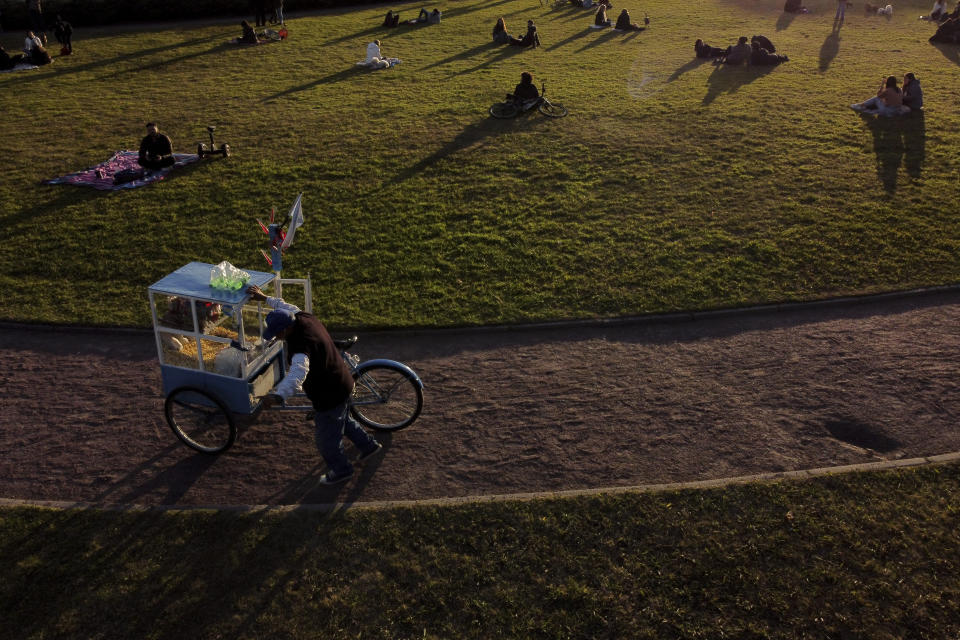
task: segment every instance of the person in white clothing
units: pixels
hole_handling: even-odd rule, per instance
[[[380,48],[380,40],[375,40],[367,45],[366,58],[365,62],[370,66],[374,68],[386,68],[390,66],[390,62],[385,58],[382,55]]]

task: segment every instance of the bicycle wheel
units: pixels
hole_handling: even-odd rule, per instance
[[[422,410],[423,396],[421,385],[409,372],[386,364],[377,364],[369,366],[361,365],[353,376],[356,382],[351,401],[351,413],[362,424],[378,431],[395,431],[405,428],[414,422]]]
[[[489,110],[490,115],[495,118],[506,119],[515,117],[518,114],[519,110],[516,106],[507,102],[502,103],[497,103],[491,106]]]
[[[173,391],[166,399],[164,409],[167,422],[174,433],[185,445],[201,453],[212,455],[224,452],[236,441],[237,429],[232,415],[218,398],[200,389],[189,387],[181,387]]]
[[[539,112],[544,115],[550,117],[563,117],[567,115],[568,111],[562,104],[549,102],[545,100],[538,107]]]

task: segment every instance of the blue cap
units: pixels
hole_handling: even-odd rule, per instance
[[[274,310],[267,315],[265,319],[266,324],[266,328],[263,334],[263,340],[268,341],[273,340],[278,334],[294,324],[295,318],[295,314],[282,310]]]

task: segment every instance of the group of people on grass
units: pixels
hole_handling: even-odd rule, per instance
[[[528,20],[526,33],[523,37],[519,38],[510,35],[508,31],[503,17],[499,17],[493,29],[492,35],[494,43],[506,45],[517,46],[523,48],[540,46],[540,40],[536,25],[534,24],[533,20]]]
[[[883,80],[877,95],[863,102],[850,105],[852,109],[860,113],[887,116],[905,115],[923,108],[923,94],[920,83],[913,72],[904,74],[902,90],[898,85],[897,78],[891,75]]]
[[[646,28],[632,22],[630,14],[626,8],[622,9],[615,24],[607,16],[607,12],[608,4],[600,3],[595,14],[594,22],[594,26],[599,27],[608,27],[613,26],[615,29],[623,31],[640,31]],[[645,16],[645,24],[649,24],[649,18]]]
[[[699,58],[713,58],[716,64],[724,64],[734,66],[746,64],[754,66],[772,66],[780,64],[789,60],[788,56],[776,53],[776,47],[768,38],[762,35],[753,35],[748,44],[746,36],[739,37],[737,44],[729,46],[725,49],[708,45],[701,38],[695,41],[695,55]]]
[[[939,23],[937,30],[929,40],[932,42],[936,42],[952,44],[960,44],[960,1],[958,1],[954,10],[947,14],[945,8],[934,17],[934,12],[931,12],[929,18]],[[938,4],[942,5],[943,1],[941,0]]]
[[[394,13],[392,9],[388,11],[383,22],[383,26],[388,27],[396,27],[402,24],[408,25],[427,24],[432,25],[441,23],[442,17],[442,12],[436,8],[428,12],[425,8],[421,8],[418,17],[401,23],[399,13]]]

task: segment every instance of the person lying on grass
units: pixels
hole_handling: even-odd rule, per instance
[[[139,149],[138,164],[144,168],[156,170],[171,166],[175,163],[172,150],[172,144],[170,138],[164,134],[160,133],[156,123],[151,122],[146,125],[147,135],[142,139]]]
[[[755,41],[751,45],[751,51],[750,64],[754,66],[774,66],[782,63],[788,61],[788,57],[785,55],[772,53],[761,47],[759,43]]]
[[[738,39],[738,44],[728,49],[725,56],[719,61],[728,65],[742,65],[749,61],[752,51],[751,47],[747,42],[747,38],[743,36]]]
[[[890,117],[909,112],[909,108],[904,109],[902,91],[897,85],[897,80],[895,76],[889,76],[882,83],[876,96],[863,102],[850,105],[853,110],[861,113],[886,116]]]
[[[619,15],[615,27],[616,29],[624,31],[639,31],[645,29],[636,23],[632,23],[628,10],[624,8]]]
[[[730,48],[724,49],[710,46],[701,39],[697,39],[695,43],[695,54],[697,58],[722,58]]]

